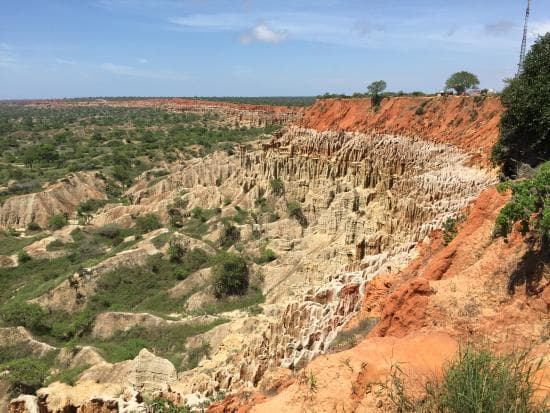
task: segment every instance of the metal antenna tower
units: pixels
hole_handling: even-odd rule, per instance
[[[523,71],[523,67],[526,51],[527,34],[528,28],[528,22],[530,11],[531,0],[528,0],[527,3],[525,18],[522,43],[521,47],[520,56],[518,67],[518,74],[519,74]]]

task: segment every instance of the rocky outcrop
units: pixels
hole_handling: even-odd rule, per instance
[[[55,350],[56,348],[46,343],[41,342],[34,339],[28,330],[20,326],[18,327],[10,327],[0,328],[0,347],[15,345],[20,345],[25,347],[29,353],[40,357],[44,356],[48,353]]]
[[[49,186],[44,190],[40,192],[12,197],[6,200],[0,208],[0,228],[25,228],[31,222],[37,223],[42,227],[47,227],[49,217],[63,213],[72,214],[80,203],[89,199],[105,199],[107,195],[103,193],[104,181],[93,172],[79,172],[68,176]]]

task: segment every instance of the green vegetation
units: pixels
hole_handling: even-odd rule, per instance
[[[479,80],[475,74],[465,71],[461,71],[453,74],[447,79],[445,86],[446,89],[454,89],[458,95],[465,93],[464,92],[468,89],[474,88],[479,86]]]
[[[140,174],[161,164],[166,160],[170,161],[204,155],[213,151],[231,149],[232,145],[256,139],[263,134],[275,131],[279,127],[269,126],[262,128],[230,128],[222,124],[219,115],[211,113],[201,114],[168,112],[162,109],[148,108],[130,108],[106,106],[33,107],[16,104],[0,104],[0,187],[7,187],[0,194],[0,200],[15,195],[39,191],[43,184],[63,178],[70,172],[100,170],[107,183],[107,189],[111,197],[119,197],[125,185],[131,185]],[[81,210],[84,216],[99,204],[92,202]],[[154,176],[158,179],[163,172],[154,172]]]
[[[453,217],[448,217],[446,221],[443,224],[443,235],[444,245],[448,245],[456,236],[458,232],[457,221],[457,219]]]
[[[545,245],[550,238],[550,160],[538,167],[532,178],[528,179],[506,182],[499,185],[499,190],[504,191],[508,189],[512,190],[512,198],[504,207],[499,214],[496,220],[495,231],[495,235],[505,237],[511,233],[514,224],[519,222],[519,230],[524,235],[530,231],[534,231]]]
[[[361,320],[357,326],[351,329],[339,332],[337,336],[334,340],[330,345],[331,351],[338,352],[346,350],[351,348],[357,345],[374,327],[379,320],[376,318],[366,318]]]
[[[534,167],[550,159],[550,33],[547,33],[536,41],[526,56],[522,72],[514,78],[509,81],[502,94],[502,102],[506,110],[501,119],[501,134],[498,142],[493,149],[493,159],[497,162],[502,163],[504,173],[508,176],[516,176],[519,163],[526,163]]]
[[[162,224],[159,215],[152,213],[151,213],[137,217],[135,221],[137,230],[139,233],[144,234],[148,233],[157,229],[162,228]]]
[[[277,178],[270,180],[270,185],[272,193],[276,196],[282,196],[284,193],[284,184],[282,180],[278,178]]]
[[[185,406],[181,407],[175,405],[172,401],[164,399],[156,399],[145,403],[146,404],[148,412],[161,413],[191,413],[191,410]]]
[[[301,206],[298,202],[292,201],[287,204],[287,208],[289,216],[295,219],[299,222],[302,227],[307,227],[308,224],[307,219],[304,214],[301,208]]]
[[[372,97],[371,98],[372,107],[376,110],[379,108],[381,103],[383,99],[383,92],[387,86],[386,82],[383,79],[378,81],[374,81],[367,87],[368,91],[368,95]]]
[[[218,325],[225,323],[227,320],[220,319],[210,323],[191,325],[190,324],[170,326],[156,329],[147,329],[143,327],[137,326],[125,331],[120,331],[111,338],[107,340],[97,340],[85,339],[86,343],[93,345],[99,348],[106,360],[112,363],[135,358],[141,349],[146,348],[155,354],[168,359],[180,370],[179,366],[182,366],[182,360],[185,353],[185,343],[188,338],[205,332]]]
[[[221,253],[216,257],[216,261],[212,269],[213,286],[216,297],[221,298],[230,295],[242,295],[248,290],[249,282],[249,272],[247,262],[241,257],[232,253]]]
[[[12,360],[0,365],[0,371],[8,370],[9,372],[5,379],[9,386],[10,394],[15,397],[20,394],[34,394],[36,390],[42,387],[49,372],[51,364],[51,360],[44,358],[32,358],[19,358]]]
[[[484,349],[476,349],[468,347],[460,352],[458,358],[446,367],[443,379],[439,382],[429,381],[425,387],[425,394],[420,398],[416,398],[407,393],[402,371],[398,367],[394,369],[391,381],[391,399],[398,411],[403,412],[493,413],[510,412],[518,412],[533,413],[546,411],[544,401],[538,403],[533,397],[537,387],[534,375],[540,368],[541,363],[534,363],[527,358],[526,352],[500,356]]]
[[[48,220],[48,227],[52,230],[58,230],[62,228],[68,224],[68,218],[67,214],[62,213],[64,214],[59,214],[51,216]]]
[[[220,247],[225,249],[229,248],[233,245],[240,240],[240,230],[235,226],[229,223],[225,223],[219,241]]]
[[[260,256],[255,259],[255,262],[260,265],[268,263],[274,261],[277,257],[276,253],[272,250],[267,248],[262,248]]]
[[[63,370],[56,374],[49,377],[45,382],[46,385],[55,382],[61,382],[69,385],[74,386],[77,381],[84,371],[92,366],[85,364],[84,365],[76,367]]]

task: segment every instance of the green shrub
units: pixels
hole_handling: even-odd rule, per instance
[[[192,216],[194,218],[199,220],[204,223],[205,222],[209,221],[216,213],[218,213],[217,209],[204,209],[200,207],[196,207],[191,210]]]
[[[24,358],[22,359],[17,359],[7,363],[0,367],[1,370],[8,370],[9,372],[6,378],[12,397],[21,394],[34,394],[37,390],[43,386],[45,380],[49,373],[49,364],[46,360],[33,358]]]
[[[255,260],[256,263],[261,265],[262,264],[268,263],[274,261],[277,257],[276,253],[273,250],[269,249],[263,249],[261,252],[260,256]]]
[[[191,411],[188,407],[184,406],[176,406],[172,401],[165,399],[156,399],[145,403],[148,411],[158,413],[191,413]]]
[[[503,191],[511,189],[512,193],[512,197],[508,203],[502,209],[497,217],[494,232],[495,236],[501,236],[506,237],[511,233],[514,223],[520,222],[520,232],[525,235],[530,231],[535,231],[538,236],[546,243],[550,237],[550,160],[540,166],[536,171],[534,176],[530,179],[516,181],[512,181],[499,185],[498,190]]]
[[[212,273],[214,292],[215,296],[219,298],[229,295],[242,295],[247,291],[249,284],[249,271],[246,261],[241,257],[232,253],[220,253],[216,258],[216,262],[212,269]]]
[[[278,178],[277,178],[270,180],[270,185],[272,193],[276,196],[281,196],[283,195],[285,191],[284,184],[282,180]]]
[[[287,205],[288,212],[290,217],[294,218],[299,222],[302,227],[306,227],[308,224],[307,219],[303,213],[303,212],[299,203],[294,201],[293,202],[289,202]]]
[[[446,221],[443,224],[443,235],[444,245],[448,245],[456,236],[458,232],[457,224],[457,220],[453,217],[448,217]]]
[[[181,262],[184,257],[186,253],[186,251],[184,247],[179,243],[173,240],[172,240],[169,245],[168,250],[168,255],[171,261],[176,262]]]
[[[22,250],[18,253],[18,263],[23,264],[28,262],[32,260],[32,258],[26,251]]]
[[[30,222],[27,226],[27,230],[32,231],[40,231],[42,229],[38,223],[34,222]]]
[[[441,412],[458,413],[545,412],[544,402],[537,402],[534,397],[537,387],[534,376],[541,367],[541,363],[534,363],[527,358],[527,353],[523,352],[507,355],[496,355],[485,349],[476,349],[469,347],[460,351],[458,358],[446,367],[443,379],[439,382],[430,381],[426,384],[424,397],[417,399],[408,394],[402,378],[402,371],[397,369],[392,372],[392,390],[390,397],[399,412]]]
[[[68,218],[67,214],[63,213],[62,214],[58,214],[50,217],[48,220],[48,227],[53,230],[58,230],[62,228],[68,224]]]
[[[230,247],[240,240],[240,230],[236,226],[226,223],[223,228],[222,233],[219,240],[219,243],[222,248],[228,248]]]
[[[67,384],[71,386],[74,386],[84,371],[85,371],[92,366],[86,364],[81,366],[80,366],[63,370],[56,374],[48,378],[45,384],[47,385],[55,382],[59,382]]]
[[[77,213],[79,216],[83,216],[88,215],[96,211],[108,203],[108,201],[103,199],[90,199],[80,203],[77,209]]]
[[[143,234],[153,231],[162,227],[162,225],[159,215],[152,213],[148,213],[150,214],[143,215],[136,218],[136,226],[138,231]]]
[[[100,236],[110,239],[114,239],[120,236],[122,231],[122,228],[117,224],[107,224],[103,226],[96,229],[95,233]]]
[[[22,326],[37,332],[45,330],[44,322],[46,314],[40,306],[36,304],[32,304],[22,301],[14,301],[4,306],[1,310],[0,317],[4,323],[10,326]]]

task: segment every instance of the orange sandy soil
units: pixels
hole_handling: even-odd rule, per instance
[[[439,377],[443,368],[456,354],[458,348],[466,343],[483,344],[497,351],[511,351],[530,347],[534,358],[544,357],[543,369],[538,376],[542,389],[550,389],[550,374],[549,313],[550,305],[549,268],[545,269],[545,277],[535,281],[528,293],[525,285],[520,285],[512,296],[507,290],[509,275],[517,266],[527,249],[522,237],[515,233],[508,241],[491,238],[496,216],[509,197],[492,188],[485,191],[470,208],[456,238],[447,246],[443,245],[441,231],[434,232],[428,241],[419,247],[419,257],[400,273],[379,276],[368,285],[361,312],[348,328],[367,317],[378,317],[380,322],[358,346],[342,352],[321,356],[312,361],[305,370],[288,377],[284,389],[274,396],[266,397],[258,393],[233,396],[212,407],[211,412],[372,412],[395,411],[385,389],[391,370],[397,366],[403,371],[407,387],[417,392],[425,380]],[[310,385],[314,376],[315,386]]]
[[[489,97],[477,101],[472,97],[394,97],[384,99],[378,111],[373,111],[370,99],[329,99],[317,100],[315,104],[305,112],[302,120],[298,122],[301,126],[322,131],[347,131],[388,133],[415,136],[438,143],[447,143],[458,147],[472,154],[477,161],[487,162],[492,147],[498,139],[500,118],[503,110],[499,97]],[[423,114],[417,116],[416,111],[424,103]]]

